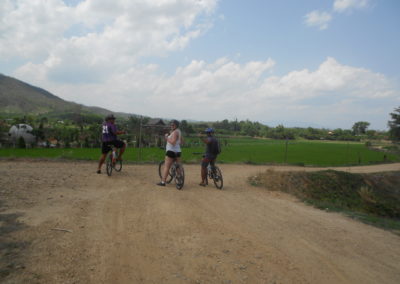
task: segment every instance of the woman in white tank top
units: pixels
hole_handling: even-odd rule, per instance
[[[165,138],[167,143],[166,144],[166,152],[171,151],[176,153],[180,153],[181,151],[181,146],[180,148],[181,140],[181,133],[180,129],[176,128]]]
[[[181,152],[181,147],[180,147],[183,142],[183,138],[181,132],[179,128],[179,122],[176,120],[172,120],[171,123],[171,130],[170,134],[165,134],[166,148],[165,165],[163,175],[161,182],[156,185],[165,186],[166,179],[169,172],[170,168],[174,161],[175,160],[177,160],[178,164],[180,162]]]

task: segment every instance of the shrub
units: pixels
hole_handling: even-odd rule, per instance
[[[18,143],[18,148],[26,148],[26,146],[25,139],[21,136],[20,138],[19,136]]]

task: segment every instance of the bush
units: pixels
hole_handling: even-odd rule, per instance
[[[18,140],[18,148],[26,148],[26,146],[25,139],[21,136]]]
[[[303,172],[280,172],[268,171],[250,179],[250,184],[263,186],[271,190],[278,190],[290,193],[302,200],[314,205],[318,208],[325,209],[348,211],[374,215],[374,216],[398,219],[400,218],[400,173],[396,172],[363,174],[356,174],[331,170],[322,171],[307,173]]]

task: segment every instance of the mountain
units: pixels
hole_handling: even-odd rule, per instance
[[[134,114],[120,113],[116,113],[106,109],[98,107],[90,107],[75,103],[66,101],[43,89],[26,83],[11,77],[0,74],[0,114],[21,115],[31,114],[36,115],[44,114],[71,113],[86,113],[104,116],[110,113],[114,113],[116,116],[123,117],[128,117]]]

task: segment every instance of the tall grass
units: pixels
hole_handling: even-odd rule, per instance
[[[327,170],[315,172],[277,172],[273,170],[269,170],[249,178],[249,182],[255,186],[261,186],[272,191],[283,191],[291,194],[308,204],[324,210],[344,212],[348,216],[379,227],[393,230],[400,235],[400,197],[399,192],[400,176],[399,172],[374,173],[370,174],[357,174],[338,171]]]

